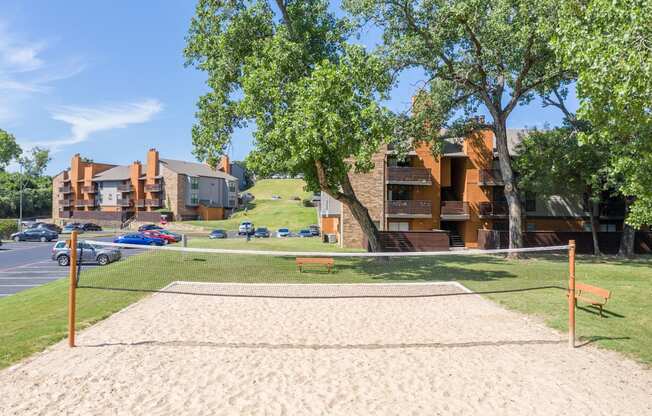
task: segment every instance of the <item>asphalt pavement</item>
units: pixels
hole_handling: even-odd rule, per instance
[[[43,243],[39,242],[4,242],[0,248],[0,299],[30,288],[36,287],[55,280],[68,277],[69,268],[60,266],[55,261],[51,260],[51,250],[56,242]],[[93,236],[93,239],[112,241],[113,235],[103,237]],[[97,265],[84,263],[84,268],[98,267]],[[123,250],[123,256],[134,254]],[[61,235],[60,240],[67,238],[65,235]],[[82,234],[79,239],[84,239]]]

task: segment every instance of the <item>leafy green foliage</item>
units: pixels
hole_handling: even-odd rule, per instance
[[[7,166],[12,160],[17,159],[21,155],[22,151],[20,147],[16,142],[14,136],[1,129],[0,130],[0,171],[4,171]]]
[[[9,238],[11,234],[17,232],[18,228],[17,221],[13,219],[0,219],[0,239],[5,239]]]
[[[612,149],[611,176],[621,178],[619,192],[634,199],[626,222],[636,227],[652,223],[652,27],[649,17],[652,13],[652,2],[637,0],[588,0],[583,2],[563,2],[561,9],[562,18],[558,26],[554,45],[564,60],[575,69],[578,75],[577,93],[581,104],[577,117],[591,123],[593,130],[582,137],[584,141],[608,146]]]

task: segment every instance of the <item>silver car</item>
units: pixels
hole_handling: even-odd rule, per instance
[[[82,256],[82,263],[97,263],[103,266],[115,261],[118,261],[121,257],[121,250],[107,247],[94,246],[83,241],[78,241],[78,256]],[[67,246],[66,241],[58,241],[52,249],[52,260],[57,261],[60,266],[68,266],[70,263],[70,250]]]

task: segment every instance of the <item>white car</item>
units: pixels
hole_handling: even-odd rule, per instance
[[[250,235],[254,234],[255,230],[254,225],[252,222],[248,221],[242,221],[240,225],[239,226],[238,233],[239,235],[243,235],[250,234]]]

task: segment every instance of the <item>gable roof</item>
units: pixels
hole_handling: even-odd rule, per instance
[[[130,177],[130,166],[126,165],[119,165],[94,175],[92,179],[95,181],[124,180],[131,178]]]
[[[219,178],[232,181],[237,181],[237,178],[224,172],[211,168],[205,164],[193,162],[189,162],[170,159],[165,159],[161,158],[160,161],[163,164],[169,169],[179,174],[184,174],[190,176],[199,176]]]

